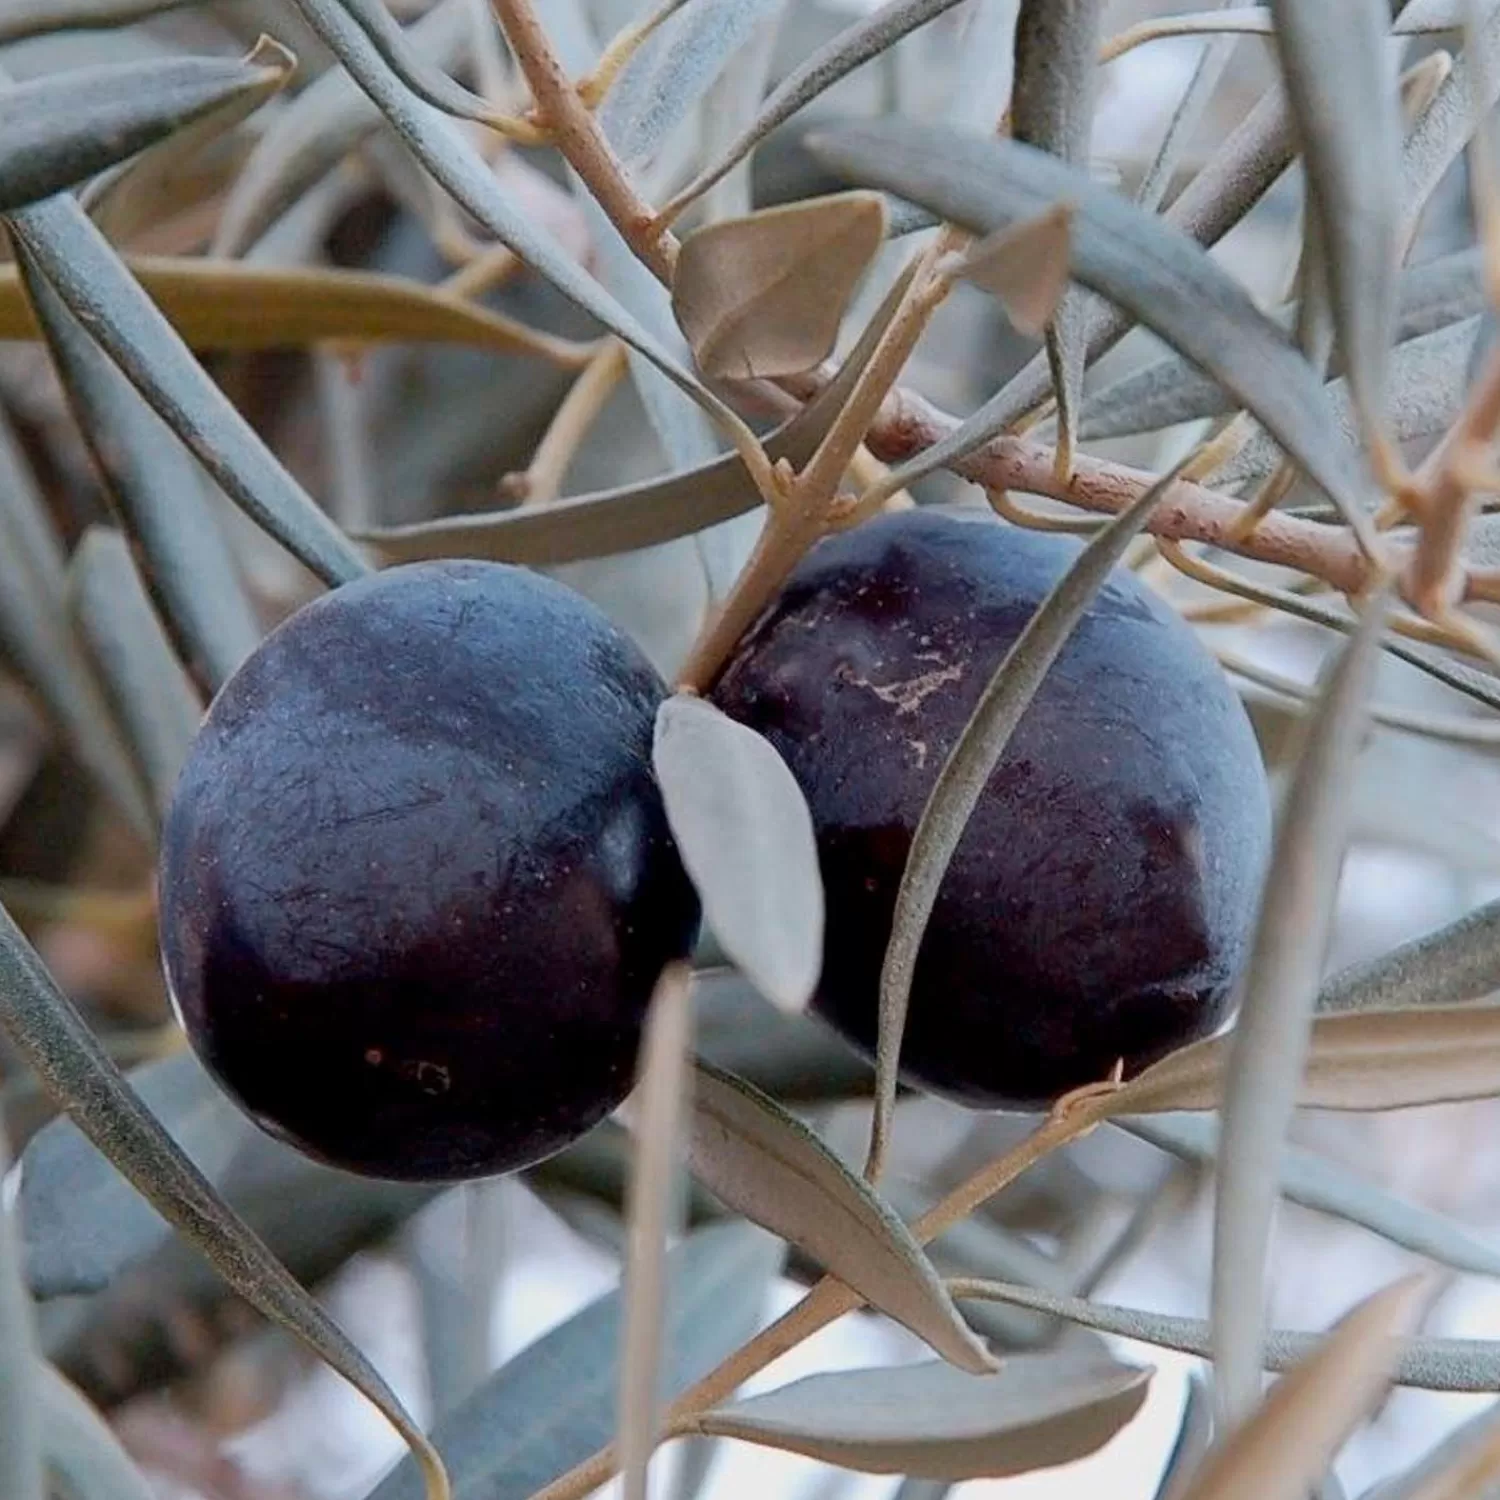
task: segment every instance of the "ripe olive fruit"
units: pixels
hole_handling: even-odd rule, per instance
[[[1268,783],[1246,714],[1217,665],[1184,621],[1122,569],[1100,591],[1023,717],[956,849],[919,952],[901,1058],[906,1081],[979,1108],[1034,1108],[1123,1066],[1130,1074],[1217,1026],[1245,959],[1270,843]],[[766,736],[785,758],[806,795],[815,825],[827,903],[824,966],[813,1008],[864,1052],[874,1051],[881,966],[912,835],[940,768],[1006,651],[1078,552],[1076,541],[1005,526],[983,512],[912,511],[883,517],[818,543],[727,664],[711,696],[720,708]]]
[[[526,1167],[583,1135],[621,1101],[631,1084],[643,1015],[663,965],[691,950],[699,904],[677,857],[649,762],[654,714],[666,689],[646,660],[595,608],[559,584],[518,568],[470,561],[403,565],[325,594],[278,627],[217,694],[182,772],[164,829],[160,873],[161,946],[174,1005],[199,1057],[258,1123],[303,1151],[332,1164],[385,1179],[462,1179]]]

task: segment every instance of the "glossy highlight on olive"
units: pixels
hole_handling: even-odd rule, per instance
[[[484,1176],[528,1166],[577,1139],[616,1107],[631,1086],[643,1015],[663,966],[691,950],[699,907],[672,843],[649,759],[654,715],[666,688],[640,652],[591,605],[561,585],[515,566],[447,561],[402,566],[326,593],[277,628],[217,695],[181,775],[164,829],[160,869],[161,946],[174,1004],[198,1056],[264,1128],[324,1162],[381,1178],[445,1180]]]
[[[1188,625],[1125,570],[1116,570],[1090,607],[1024,715],[954,854],[918,955],[901,1058],[905,1081],[978,1108],[1038,1108],[1123,1066],[1127,1077],[1223,1021],[1246,957],[1270,846],[1267,778],[1247,716],[1221,670]],[[984,512],[925,509],[889,515],[818,543],[731,658],[711,694],[719,707],[769,738],[793,770],[812,809],[828,906],[824,966],[813,1008],[865,1053],[875,1047],[880,972],[912,835],[940,769],[1007,650],[1080,550],[1076,540],[1006,526]]]

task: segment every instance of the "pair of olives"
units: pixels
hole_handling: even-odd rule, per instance
[[[344,1168],[385,1178],[460,1179],[524,1168],[577,1139],[621,1103],[631,1084],[644,1010],[664,965],[693,948],[699,905],[675,850],[650,762],[654,714],[667,689],[639,651],[584,599],[526,569],[469,561],[399,567],[325,594],[278,627],[217,695],[182,774],[165,827],[160,877],[161,945],[175,1007],[199,1056],[255,1121],[307,1153]],[[979,1108],[1034,1108],[1123,1064],[1133,1072],[1218,1024],[1243,961],[1269,842],[1269,803],[1260,757],[1239,701],[1190,628],[1124,571],[1102,589],[1024,717],[958,847],[920,949],[902,1057],[907,1081]],[[1007,527],[986,516],[916,511],[882,518],[818,544],[737,650],[711,692],[716,705],[767,737],[788,763],[811,806],[827,899],[826,943],[815,1011],[861,1050],[874,1049],[879,971],[913,831],[939,769],[1000,660],[1075,554],[1075,543]]]

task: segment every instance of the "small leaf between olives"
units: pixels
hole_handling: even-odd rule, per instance
[[[702,899],[705,917],[727,955],[768,998],[787,1010],[802,1010],[817,984],[823,941],[823,894],[811,817],[799,786],[780,755],[765,739],[697,697],[679,693],[663,702],[657,715],[652,756],[670,824],[686,868]]]

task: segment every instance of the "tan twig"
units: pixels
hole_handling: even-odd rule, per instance
[[[537,120],[637,256],[663,281],[670,281],[677,245],[671,235],[657,235],[653,227],[654,209],[636,192],[598,123],[553,50],[531,0],[492,0],[493,8],[532,93]]]
[[[618,339],[610,338],[578,376],[553,414],[548,427],[525,470],[505,476],[500,483],[504,494],[525,504],[538,505],[556,499],[574,455],[627,369],[625,347]]]
[[[1009,1151],[979,1169],[912,1224],[912,1233],[924,1245],[962,1220],[1050,1153],[1088,1133],[1107,1116],[1109,1099],[1118,1085],[1106,1083],[1084,1089],[1059,1101],[1043,1124]],[[839,1317],[861,1305],[859,1296],[833,1277],[825,1276],[804,1298],[676,1400],[664,1416],[664,1430],[681,1431],[687,1418],[721,1403],[744,1382]],[[531,1500],[580,1500],[614,1477],[618,1458],[612,1445],[602,1449],[534,1495]]]

